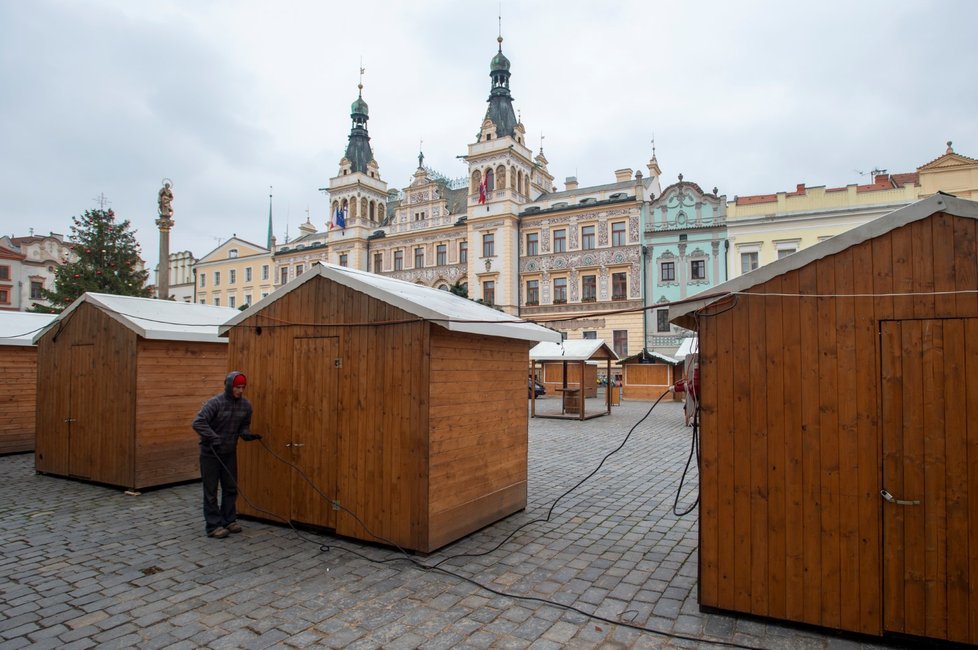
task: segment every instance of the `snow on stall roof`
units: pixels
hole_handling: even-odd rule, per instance
[[[225,338],[219,337],[217,328],[241,312],[232,308],[156,299],[114,295],[88,292],[82,295],[66,309],[46,328],[34,336],[34,342],[59,321],[65,319],[82,304],[88,302],[145,339],[211,342],[226,342]]]
[[[513,316],[446,291],[412,283],[389,277],[330,264],[318,263],[295,280],[282,287],[223,325],[220,330],[223,334],[258,311],[307,282],[321,276],[399,308],[418,317],[431,321],[451,331],[536,341],[559,341],[561,337],[559,332],[525,321]]]
[[[52,322],[57,315],[15,311],[0,311],[0,346],[34,346],[33,339],[35,334]]]
[[[533,347],[530,351],[530,360],[535,361],[585,361],[593,358],[602,359],[610,358],[615,361],[620,357],[600,339],[576,339],[574,340],[565,340],[561,342],[542,342]]]
[[[675,355],[676,360],[683,361],[689,354],[698,353],[698,337],[695,336],[684,338]]]

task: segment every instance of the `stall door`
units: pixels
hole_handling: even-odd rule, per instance
[[[336,493],[336,407],[338,402],[339,350],[338,337],[294,338],[292,419],[293,425],[290,445],[292,462],[295,466],[291,473],[291,517],[294,521],[335,529],[335,511],[331,505]]]
[[[68,385],[68,411],[65,415],[68,456],[68,475],[86,479],[91,478],[96,461],[99,448],[98,431],[94,408],[95,402],[95,363],[94,344],[71,345],[70,362],[71,370]]]
[[[978,644],[978,319],[885,321],[881,329],[882,382],[883,482],[880,498],[883,516],[883,609],[885,631]]]

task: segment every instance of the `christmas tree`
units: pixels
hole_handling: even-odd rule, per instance
[[[49,313],[59,313],[85,292],[93,292],[142,297],[148,297],[152,294],[145,286],[148,274],[139,255],[139,246],[128,220],[117,223],[113,210],[94,209],[87,211],[80,217],[73,217],[71,240],[75,261],[69,261],[55,270],[54,290],[42,289],[42,296],[51,306],[35,303],[31,310]]]

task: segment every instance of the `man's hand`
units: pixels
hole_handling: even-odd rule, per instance
[[[239,434],[243,440],[247,441],[262,440],[262,435],[256,433],[247,432]]]

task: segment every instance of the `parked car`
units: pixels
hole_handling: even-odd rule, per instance
[[[546,394],[546,390],[544,386],[539,382],[528,379],[528,398],[533,396],[533,392],[535,391],[536,396],[539,397]]]

